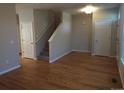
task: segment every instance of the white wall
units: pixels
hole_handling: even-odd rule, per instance
[[[92,26],[92,15],[88,15],[83,13],[81,14],[76,14],[72,16],[72,43],[71,41],[72,45],[72,50],[75,51],[90,52],[91,50],[91,40]]]
[[[49,51],[50,49],[49,53],[49,57],[50,63],[53,62],[59,58],[65,55],[66,54],[68,54],[71,50],[71,15],[67,13],[63,13],[62,20],[62,22],[56,30],[52,36],[49,41],[49,49],[50,47]]]
[[[16,68],[20,66],[19,59],[19,43],[17,27],[16,18],[16,14],[15,5],[13,4],[0,4],[0,74],[7,72]]]
[[[93,34],[92,40],[94,40],[94,24],[95,20],[100,19],[104,19],[102,20],[106,19],[110,19],[112,21],[112,25],[111,28],[112,26],[111,31],[111,56],[116,56],[116,41],[117,31],[117,27],[118,13],[118,8],[111,8],[113,9],[109,9],[99,10],[94,13],[93,14],[93,31],[92,36]],[[94,53],[94,41],[92,41],[92,53]]]
[[[122,35],[124,24],[124,4],[121,4],[120,11],[120,27],[119,38],[120,36],[119,41],[119,60],[118,65],[121,78],[123,86],[124,89],[124,64],[123,66],[121,58],[122,46],[121,48],[123,40],[122,39]]]

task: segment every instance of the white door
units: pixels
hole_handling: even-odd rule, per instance
[[[109,20],[105,19],[107,20],[103,19],[101,20],[99,20],[95,21],[95,37],[94,41],[95,39],[94,44],[94,51],[95,55],[108,56],[110,56],[110,52],[111,38],[111,20]]]
[[[21,26],[21,33],[22,47],[22,56],[26,58],[29,58],[34,59],[34,45],[33,40],[34,42],[33,37],[33,29],[32,22],[24,22],[20,24]]]

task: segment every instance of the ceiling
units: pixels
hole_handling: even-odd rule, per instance
[[[27,7],[35,9],[50,9],[60,11],[64,11],[74,14],[72,13],[77,13],[79,9],[80,9],[87,5],[92,5],[98,8],[99,9],[105,9],[119,7],[120,4],[118,3],[119,4],[115,3],[33,3],[35,4],[31,3],[30,4],[26,3],[28,4],[16,4],[16,7]]]

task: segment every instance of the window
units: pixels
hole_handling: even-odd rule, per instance
[[[124,66],[124,27],[123,25],[123,29],[121,43],[122,41],[121,48],[121,60]]]

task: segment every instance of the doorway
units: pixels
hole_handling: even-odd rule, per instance
[[[36,59],[35,54],[35,44],[34,39],[33,26],[32,22],[20,22],[20,31],[21,41],[21,45],[22,57],[33,59]]]
[[[111,54],[111,47],[110,49],[111,45],[111,29],[112,21],[109,19],[99,19],[95,21],[94,26],[94,55],[105,56],[110,56]]]

